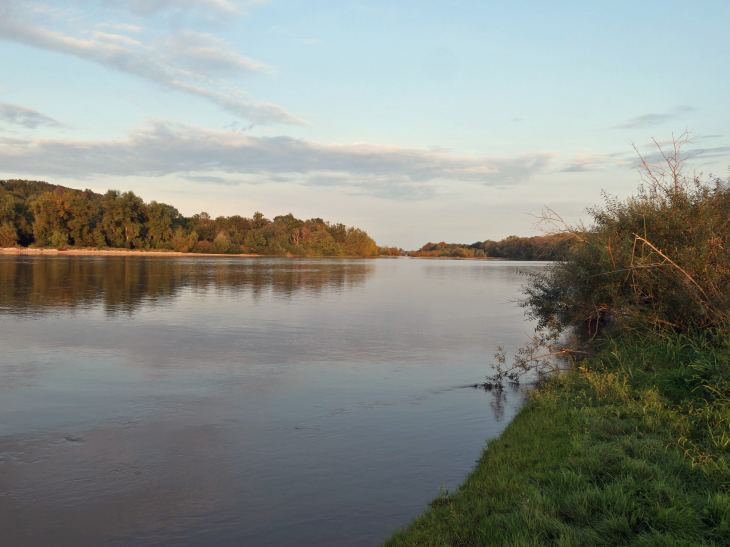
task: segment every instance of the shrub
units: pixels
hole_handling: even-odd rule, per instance
[[[680,155],[681,146],[689,141],[684,136],[675,142],[671,151],[663,151],[664,165],[653,166],[642,160],[643,182],[636,196],[623,201],[605,195],[605,205],[588,210],[593,220],[593,226],[567,229],[574,240],[566,260],[557,263],[546,273],[532,276],[525,290],[527,298],[522,304],[544,325],[555,318],[561,325],[637,321],[644,325],[686,331],[695,331],[727,325],[730,309],[730,227],[727,217],[730,206],[730,188],[726,182],[711,177],[706,179],[686,176],[683,171],[686,158]]]
[[[189,252],[195,247],[198,240],[198,234],[194,231],[188,234],[183,229],[182,227],[178,227],[172,237],[171,244],[174,251],[186,253]]]
[[[210,252],[218,254],[225,254],[231,251],[234,246],[226,235],[222,233],[219,233],[214,240],[211,246]]]
[[[68,246],[69,239],[67,234],[59,231],[52,232],[50,239],[50,245],[55,248],[62,249]]]

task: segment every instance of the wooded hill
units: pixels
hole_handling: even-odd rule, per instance
[[[443,257],[466,258],[482,258],[486,257],[522,260],[559,260],[565,255],[569,242],[565,236],[549,236],[519,237],[513,235],[499,241],[487,240],[470,244],[447,243],[443,242],[437,243],[428,243],[416,251],[410,251],[409,255],[413,257]]]
[[[251,253],[272,255],[321,256],[378,256],[378,247],[365,231],[342,224],[332,224],[319,218],[303,221],[290,214],[268,219],[258,211],[250,218],[237,215],[213,218],[204,212],[188,217],[182,216],[174,206],[154,201],[147,203],[134,193],[111,190],[102,195],[89,190],[78,190],[39,181],[8,180],[0,182],[0,247],[25,246],[65,248],[69,246],[78,247],[117,248],[229,254]]]

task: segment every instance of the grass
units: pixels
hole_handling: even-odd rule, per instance
[[[595,357],[577,363],[574,371],[548,380],[534,391],[528,403],[498,439],[490,441],[476,467],[456,492],[434,499],[425,513],[386,542],[385,546],[531,546],[624,545],[647,546],[730,545],[730,426],[730,364],[727,337],[718,335],[699,338],[657,335],[646,339],[626,334],[603,341]]]

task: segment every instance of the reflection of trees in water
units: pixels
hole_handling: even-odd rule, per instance
[[[184,289],[234,294],[249,293],[256,296],[268,290],[286,297],[302,291],[316,293],[337,290],[362,284],[373,271],[373,264],[363,260],[333,260],[327,261],[293,260],[189,259],[127,256],[119,257],[70,257],[57,258],[39,257],[9,257],[0,259],[0,313],[39,313],[63,309],[81,309],[102,304],[108,313],[132,313],[143,304],[160,303],[175,297]]]

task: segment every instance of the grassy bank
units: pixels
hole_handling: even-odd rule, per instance
[[[386,542],[386,546],[571,545],[635,545],[639,546],[730,545],[730,469],[728,463],[730,432],[730,370],[727,337],[652,336],[649,340],[625,335],[602,343],[595,357],[579,362],[572,372],[545,382],[499,438],[490,442],[476,468],[455,493],[434,499],[426,513]]]

